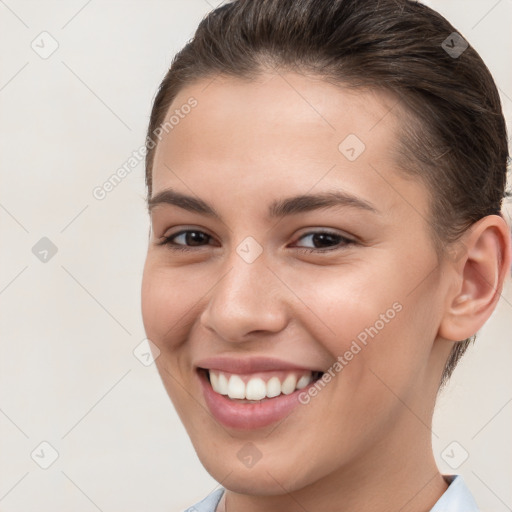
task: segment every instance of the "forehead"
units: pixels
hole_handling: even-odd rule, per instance
[[[295,140],[310,140],[312,136],[330,143],[341,139],[349,133],[354,133],[365,143],[381,149],[395,141],[396,116],[388,114],[398,110],[398,99],[387,91],[344,87],[332,85],[317,77],[288,73],[274,74],[266,73],[253,80],[221,76],[216,76],[196,82],[182,89],[175,98],[167,113],[167,120],[172,119],[172,139],[176,139],[192,124],[197,136],[186,142],[213,145],[218,148],[228,148],[231,155],[239,149],[246,154],[252,149],[257,150],[259,141],[268,133],[268,139],[278,142],[273,136],[280,134],[279,140],[289,135]],[[192,97],[197,101],[197,106],[187,114],[177,117],[189,102]],[[247,136],[251,137],[256,135],[260,138],[255,140],[247,140]],[[230,132],[230,138],[225,138],[226,132]]]
[[[342,87],[328,83],[319,78],[290,73],[272,74],[268,73],[250,81],[236,78],[218,76],[198,81],[182,89],[169,108],[167,119],[173,116],[175,122],[156,148],[153,170],[153,194],[169,186],[182,185],[180,177],[192,184],[195,193],[211,196],[214,187],[218,193],[223,187],[228,195],[235,186],[239,195],[249,191],[264,199],[275,192],[305,192],[304,188],[340,187],[361,195],[388,209],[403,201],[404,188],[416,187],[415,194],[427,196],[422,184],[406,182],[398,171],[392,150],[397,147],[400,122],[398,99],[390,92]],[[192,109],[182,107],[191,103],[191,98],[197,103]],[[426,206],[426,197],[417,199]]]

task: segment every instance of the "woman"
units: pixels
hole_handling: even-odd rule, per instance
[[[194,37],[176,57],[155,98],[147,137],[146,176],[152,228],[142,287],[143,318],[147,335],[161,353],[156,361],[161,378],[205,468],[223,487],[189,510],[226,512],[249,511],[476,511],[477,506],[460,476],[440,474],[431,451],[431,422],[437,393],[478,331],[495,309],[511,262],[510,233],[501,213],[508,153],[505,124],[495,83],[481,58],[443,17],[419,3],[403,0],[239,0],[216,9],[201,22]]]

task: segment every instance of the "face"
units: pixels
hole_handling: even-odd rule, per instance
[[[237,493],[277,494],[327,482],[343,472],[355,477],[398,464],[419,446],[430,446],[430,421],[439,378],[450,347],[436,336],[447,286],[428,229],[429,201],[425,185],[402,175],[391,153],[397,144],[396,99],[382,92],[343,89],[313,78],[291,73],[280,75],[264,74],[256,82],[219,77],[190,84],[178,94],[168,114],[183,113],[158,143],[154,160],[150,239],[142,287],[143,318],[147,336],[161,351],[156,361],[161,378],[202,462],[214,478]]]

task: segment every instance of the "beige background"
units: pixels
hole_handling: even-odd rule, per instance
[[[117,170],[143,142],[152,99],[174,53],[191,37],[198,22],[216,3],[203,0],[53,0],[1,0],[0,5],[0,160],[1,164],[0,209],[1,234],[0,289],[1,346],[0,371],[0,510],[5,512],[178,511],[190,506],[214,489],[217,483],[203,470],[152,365],[145,367],[132,353],[145,337],[141,320],[139,292],[149,223],[144,208],[143,164],[139,164],[104,200],[96,200],[91,192]],[[502,512],[512,508],[512,445],[510,435],[512,420],[512,382],[511,361],[512,294],[509,282],[500,304],[439,401],[434,428],[434,450],[443,472],[454,473],[442,457],[459,465],[467,452],[468,457],[456,471],[463,474],[484,510]],[[428,3],[442,12],[479,51],[498,82],[508,120],[512,118],[511,34],[512,0],[433,0]],[[37,242],[41,258],[49,250],[45,264],[31,252]],[[44,54],[58,44],[57,51],[43,59],[31,46]],[[57,249],[55,256],[45,243],[41,238],[47,237]],[[59,457],[47,470],[39,466],[51,463],[54,449]]]

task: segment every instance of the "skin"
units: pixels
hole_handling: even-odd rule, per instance
[[[395,98],[384,92],[345,89],[296,73],[264,74],[252,81],[221,77],[198,81],[182,89],[169,109],[170,113],[193,96],[199,104],[157,144],[153,172],[153,197],[169,187],[207,202],[221,214],[221,221],[165,203],[151,208],[151,232],[142,285],[142,313],[147,336],[161,351],[156,363],[166,389],[206,470],[227,490],[217,510],[256,512],[320,510],[357,511],[429,511],[448,486],[435,465],[431,444],[431,420],[441,374],[454,341],[472,336],[494,311],[510,261],[510,238],[503,218],[491,215],[476,223],[462,239],[462,252],[438,260],[428,228],[429,196],[423,182],[407,178],[397,168],[391,149],[396,147],[399,122]],[[313,400],[297,407],[279,424],[251,431],[231,430],[219,424],[208,410],[192,363],[198,359],[218,355],[266,355],[325,371],[348,350],[353,340],[397,302],[403,307]],[[378,213],[348,206],[319,209],[272,220],[266,217],[268,205],[279,198],[339,189],[371,203]],[[157,242],[185,228],[209,234],[195,243],[180,236],[173,241],[191,250],[175,251]],[[337,148],[348,134],[356,134],[367,147],[352,163]],[[250,235],[264,248],[262,254],[250,265],[236,253],[237,246]],[[250,441],[261,452],[261,459],[248,469],[236,455]],[[309,234],[326,230],[357,241],[349,245],[335,238],[323,244]],[[319,252],[307,253],[300,248],[320,248]]]

